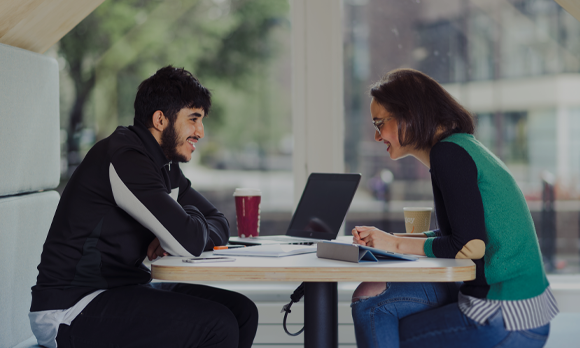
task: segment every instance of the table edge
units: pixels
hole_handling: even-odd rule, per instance
[[[213,267],[209,269],[201,267],[190,267],[163,265],[152,264],[152,279],[175,281],[293,281],[320,282],[337,282],[376,281],[380,279],[385,281],[400,282],[449,282],[475,280],[475,264],[466,266],[446,267],[423,267],[418,269],[408,268],[379,268],[343,267],[339,268],[321,267],[273,267],[256,269],[255,267]]]

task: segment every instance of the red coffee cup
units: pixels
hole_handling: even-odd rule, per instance
[[[260,217],[261,192],[259,189],[245,188],[237,188],[234,193],[236,209],[236,214],[238,234],[239,237],[255,237],[259,235]]]

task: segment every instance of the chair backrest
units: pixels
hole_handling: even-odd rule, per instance
[[[0,249],[0,344],[0,348],[11,347],[32,336],[28,316],[31,299],[30,288],[35,284],[42,247],[59,200],[57,191],[46,191],[57,186],[59,182],[60,165],[59,94],[58,64],[55,59],[10,46],[0,44]]]

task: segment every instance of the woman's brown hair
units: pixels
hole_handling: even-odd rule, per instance
[[[389,72],[378,82],[371,87],[370,93],[374,100],[392,114],[398,122],[398,135],[401,146],[412,146],[417,149],[426,149],[431,147],[440,140],[454,133],[464,133],[473,134],[475,128],[473,118],[469,112],[463,107],[436,81],[422,72],[411,69],[397,69]],[[440,128],[443,132],[438,134]]]

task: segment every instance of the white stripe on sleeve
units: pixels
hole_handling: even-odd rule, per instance
[[[112,191],[116,204],[120,207],[141,224],[155,234],[164,250],[175,256],[194,256],[187,251],[163,225],[135,196],[126,186],[117,173],[112,163],[109,168],[109,174]]]
[[[175,188],[171,190],[170,196],[177,202],[178,200],[179,192],[179,188]]]

